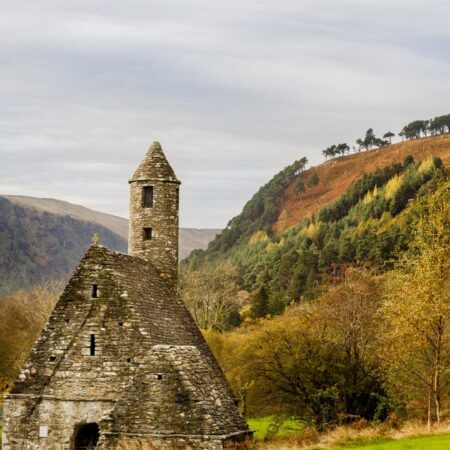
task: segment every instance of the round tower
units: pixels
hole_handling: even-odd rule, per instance
[[[145,157],[132,177],[129,181],[130,187],[129,248],[129,254],[147,259],[159,270],[162,276],[173,282],[173,286],[176,287],[178,270],[179,207],[179,189],[180,183],[167,160],[159,143],[155,141],[150,147]]]

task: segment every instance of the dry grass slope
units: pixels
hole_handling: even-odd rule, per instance
[[[299,193],[295,191],[296,178],[286,190],[280,204],[280,214],[278,220],[273,227],[274,234],[280,234],[286,229],[298,223],[304,218],[312,215],[344,194],[353,182],[363,174],[373,172],[378,168],[382,168],[398,162],[402,162],[405,156],[412,155],[417,162],[431,155],[439,156],[447,168],[450,164],[450,133],[436,136],[398,143],[384,148],[352,154],[334,159],[307,170],[300,175],[305,182],[314,174],[318,174],[319,182],[317,186],[309,187],[303,192]]]

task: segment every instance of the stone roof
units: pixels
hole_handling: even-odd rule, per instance
[[[159,142],[153,142],[144,158],[132,177],[128,182],[141,181],[168,181],[178,183],[180,183],[166,158]]]

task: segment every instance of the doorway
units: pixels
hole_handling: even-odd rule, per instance
[[[84,424],[77,428],[75,432],[74,447],[75,450],[87,450],[94,449],[97,445],[99,438],[99,428],[98,424],[94,423],[87,423],[89,424]]]

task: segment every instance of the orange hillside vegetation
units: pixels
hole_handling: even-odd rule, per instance
[[[274,233],[279,234],[288,228],[298,223],[304,218],[315,214],[322,208],[345,193],[352,183],[365,173],[372,173],[378,168],[382,168],[403,161],[405,156],[412,155],[415,161],[419,161],[431,155],[440,157],[446,167],[450,166],[450,133],[394,144],[384,148],[361,152],[337,158],[311,168],[300,174],[301,179],[306,183],[313,174],[317,174],[320,182],[315,186],[306,188],[304,192],[296,193],[295,188],[296,178],[286,189],[279,205],[280,214],[277,221],[273,226]]]

